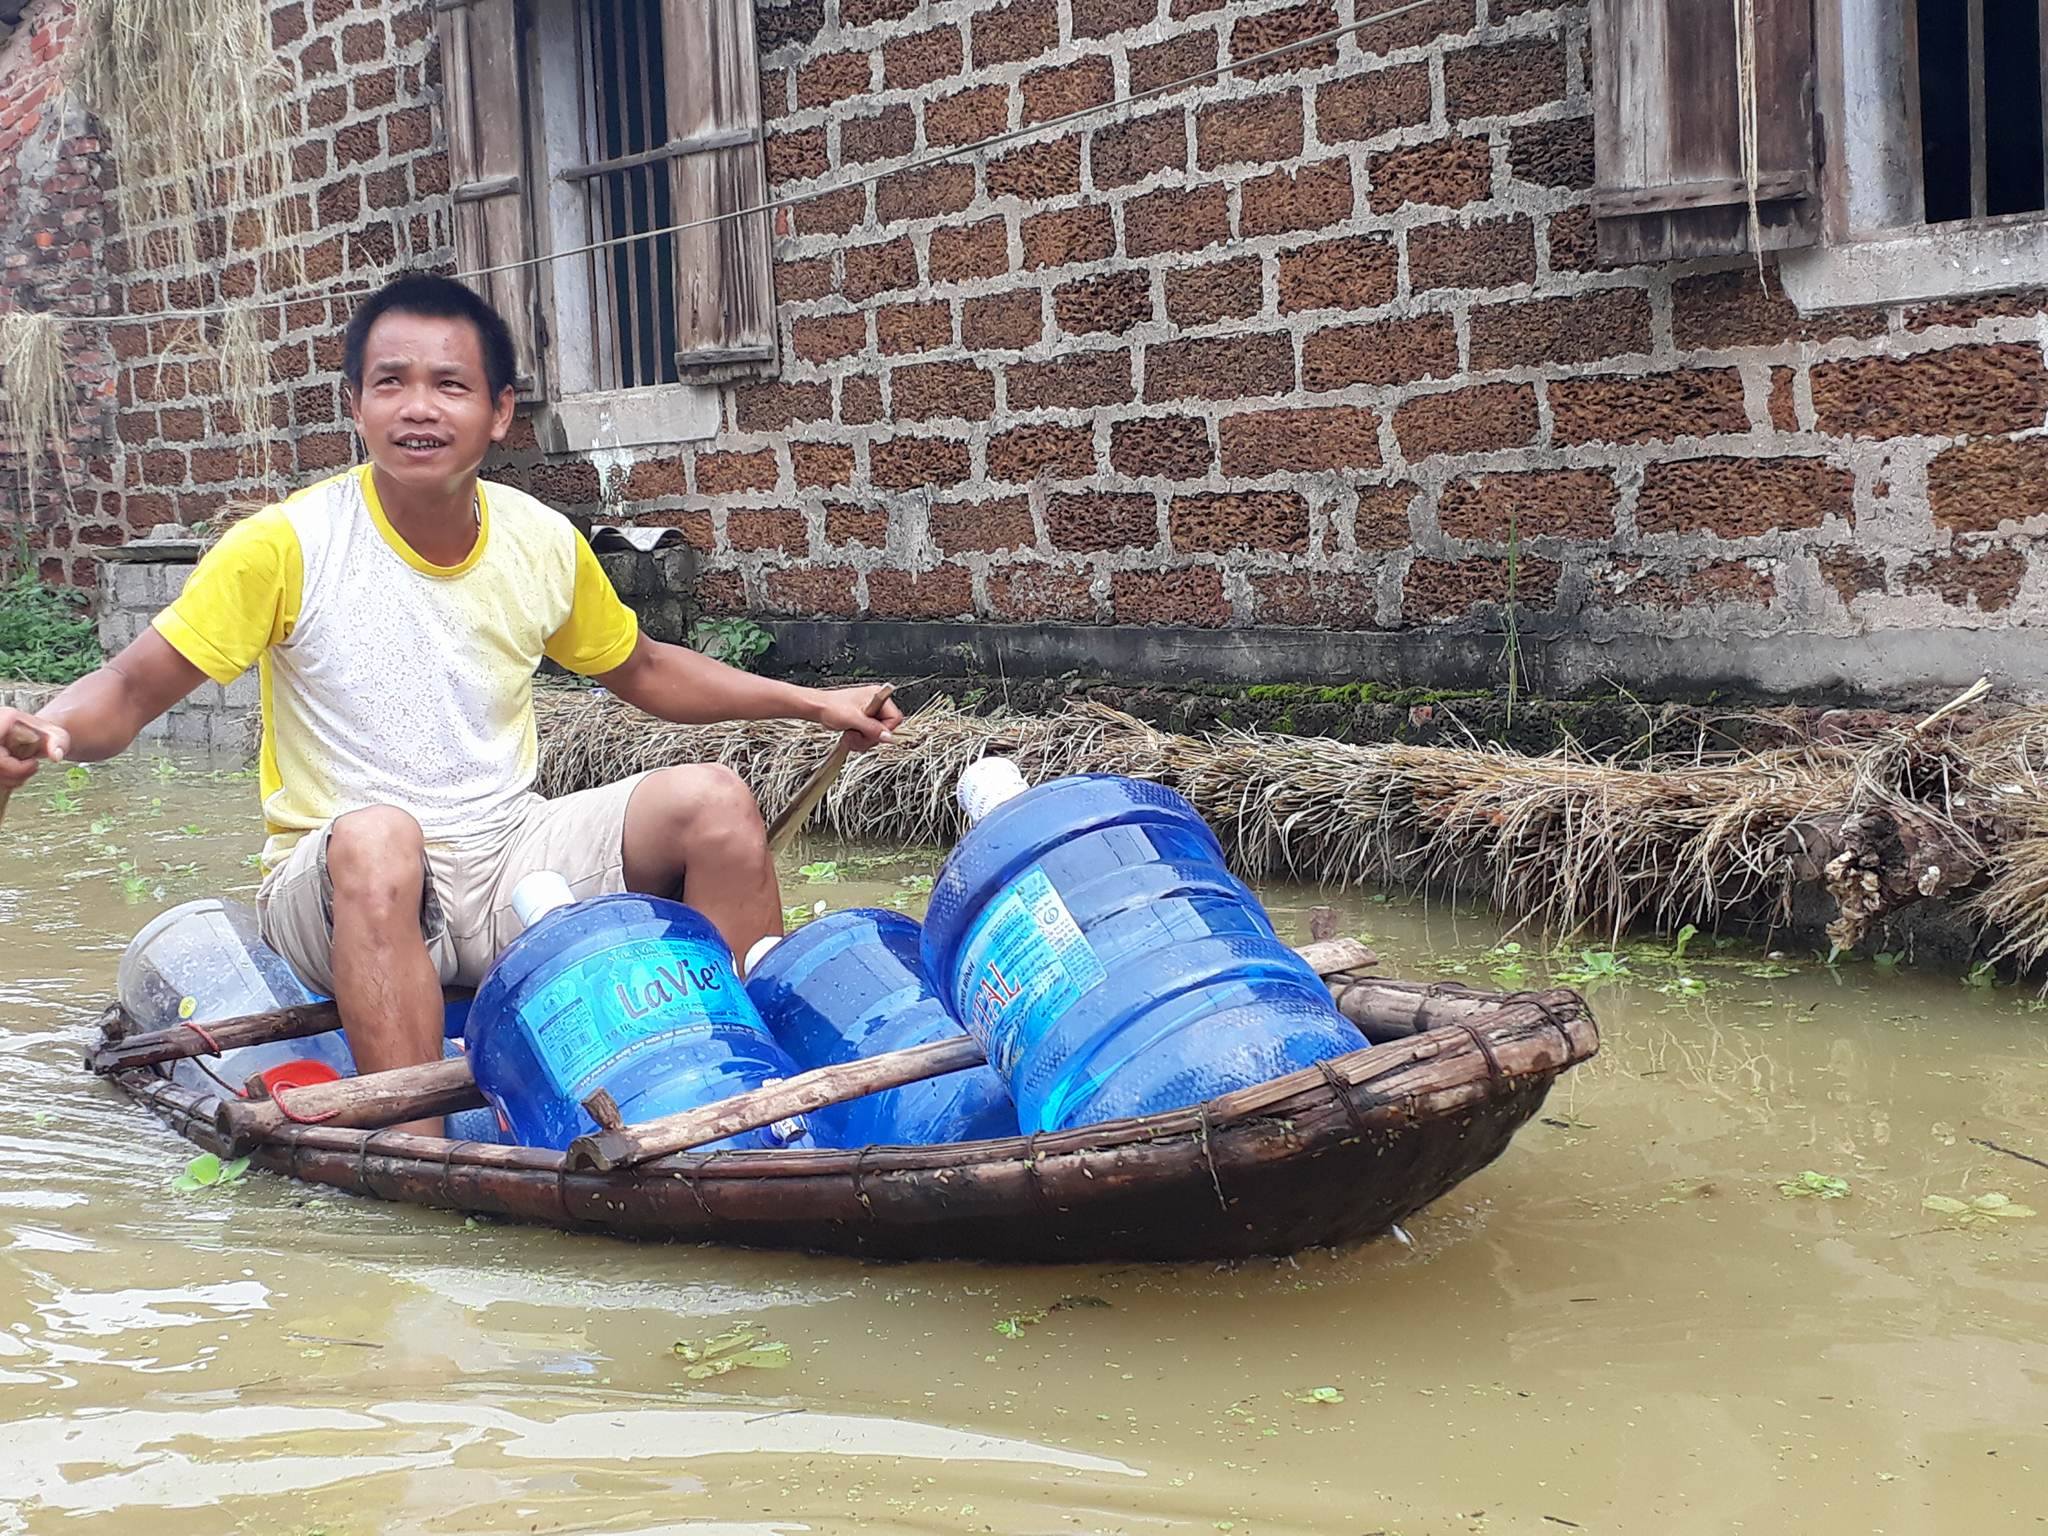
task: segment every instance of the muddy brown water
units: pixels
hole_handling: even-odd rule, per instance
[[[0,849],[0,1533],[455,1533],[1134,1532],[2004,1532],[2042,1529],[2048,1505],[2048,1172],[1977,1141],[2048,1158],[2048,1016],[2025,993],[1693,941],[1684,959],[1624,953],[1625,978],[1593,987],[1605,1052],[1566,1080],[1501,1161],[1416,1218],[1409,1237],[1231,1267],[884,1265],[562,1235],[323,1193],[263,1174],[199,1195],[169,1188],[191,1150],[77,1066],[126,937],[170,903],[253,887],[254,782],[189,758],[142,760],[41,780],[15,798]],[[1398,973],[1531,980],[1604,962],[1508,954],[1496,918],[1352,893],[1334,902]],[[919,904],[934,857],[809,846],[787,872],[791,905]],[[790,1366],[692,1381],[673,1346],[748,1325],[788,1346]],[[1275,884],[1264,892],[1284,932],[1304,938],[1315,891]],[[1928,1197],[2006,1196],[2040,1217],[1928,1211]],[[1808,1171],[1847,1183],[1839,1199],[1780,1189]]]

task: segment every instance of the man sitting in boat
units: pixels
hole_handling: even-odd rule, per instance
[[[671,767],[550,801],[537,796],[533,675],[543,655],[662,720],[691,723],[795,717],[842,731],[855,748],[884,740],[901,715],[869,686],[825,691],[755,676],[641,634],[580,533],[558,512],[477,472],[513,421],[515,350],[504,320],[469,288],[445,277],[412,273],[364,300],[345,331],[344,372],[350,413],[369,460],[236,523],[200,561],[178,598],[127,649],[30,716],[0,707],[0,744],[22,723],[40,734],[42,760],[102,761],[126,748],[144,727],[207,678],[225,684],[257,664],[262,688],[261,790],[268,833],[259,903],[263,934],[308,984],[335,996],[359,1070],[370,1072],[440,1059],[443,985],[474,985],[520,928],[509,897],[522,876],[542,868],[563,874],[580,897],[625,890],[677,894],[712,921],[737,955],[781,926],[781,898],[760,812],[744,782],[721,766]],[[0,785],[15,787],[35,771],[38,759],[0,745]]]

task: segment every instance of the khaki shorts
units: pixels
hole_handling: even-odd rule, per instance
[[[528,874],[547,869],[564,876],[579,899],[624,890],[622,842],[628,802],[644,774],[552,800],[530,795],[504,826],[480,835],[426,844],[420,928],[443,985],[475,986],[522,927],[510,903],[513,887]],[[332,995],[333,886],[326,859],[330,823],[302,838],[266,879],[257,897],[262,936],[309,986]]]

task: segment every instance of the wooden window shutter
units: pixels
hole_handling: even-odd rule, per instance
[[[1602,260],[1632,262],[1742,253],[1750,251],[1750,220],[1743,148],[1744,101],[1738,78],[1738,26],[1745,9],[1734,0],[1594,0],[1592,11],[1596,184],[1592,200]],[[1764,250],[1813,244],[1819,235],[1819,184],[1816,150],[1813,0],[1752,0],[1754,23],[1757,208]]]
[[[530,210],[525,91],[516,0],[436,0],[457,265],[464,273],[536,255]],[[504,317],[512,333],[517,359],[517,394],[536,399],[541,394],[539,297],[541,276],[534,266],[526,266],[467,279]]]
[[[752,0],[662,0],[668,130],[670,141],[707,146],[671,160],[674,211],[679,224],[761,206],[767,201],[754,9]],[[686,378],[697,380],[772,370],[777,356],[769,216],[760,214],[681,232],[676,238],[679,368]]]

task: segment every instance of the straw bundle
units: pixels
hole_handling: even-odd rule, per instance
[[[963,766],[986,753],[1014,756],[1031,781],[1082,771],[1110,771],[1167,783],[1186,795],[1215,829],[1240,872],[1343,884],[1380,880],[1483,890],[1496,906],[1562,932],[1710,924],[1724,915],[1782,921],[1801,885],[1822,886],[1842,911],[1830,935],[1846,949],[1879,919],[1910,902],[1971,887],[1994,861],[1986,849],[2006,823],[1990,816],[1971,742],[1922,727],[1881,731],[1859,740],[1625,765],[1566,749],[1533,758],[1497,748],[1366,744],[1233,732],[1204,737],[1170,735],[1100,706],[1070,707],[1059,715],[967,714],[941,699],[911,715],[890,745],[855,758],[818,813],[823,826],[854,839],[946,843],[960,831],[951,791]],[[542,708],[542,790],[557,794],[671,762],[719,762],[739,772],[769,810],[784,803],[830,745],[821,732],[790,722],[684,727],[662,725],[601,694],[548,694]],[[2043,814],[2029,861],[2000,863],[2001,921],[2042,934],[2038,953],[2048,954],[2048,813]],[[2048,743],[2048,713],[2036,714],[2030,751]]]
[[[61,457],[68,447],[72,421],[72,401],[61,322],[53,313],[12,310],[0,314],[0,420],[9,448],[21,458],[26,485],[21,510],[24,521],[32,515],[44,452]]]

